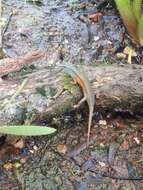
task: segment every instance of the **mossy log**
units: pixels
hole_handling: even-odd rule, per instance
[[[76,85],[66,86],[72,81],[69,77],[64,77],[64,71],[57,66],[53,68],[49,67],[50,68],[43,68],[37,71],[21,76],[16,75],[12,78],[8,77],[0,82],[0,104],[1,108],[0,115],[0,121],[1,125],[11,123],[22,123],[26,120],[27,121],[32,121],[36,119],[41,119],[45,117],[49,117],[56,114],[57,115],[73,109],[73,105],[77,103],[82,96],[82,92],[80,88]],[[135,65],[101,65],[93,67],[89,66],[83,66],[88,75],[94,90],[96,102],[95,103],[95,111],[102,111],[106,110],[113,111],[122,111],[137,112],[143,115],[143,66]],[[13,101],[9,101],[12,96],[20,85],[25,78],[29,79],[17,97]],[[63,88],[67,89],[64,92],[60,93]]]

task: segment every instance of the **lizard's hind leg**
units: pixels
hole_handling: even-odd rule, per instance
[[[81,107],[79,106],[85,102],[87,98],[85,97],[84,97],[77,103],[79,104],[74,105],[74,109],[75,108]]]

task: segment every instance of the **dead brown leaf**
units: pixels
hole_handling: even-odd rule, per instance
[[[103,14],[100,12],[96,13],[93,14],[89,15],[88,14],[88,18],[92,23],[96,23],[99,22]]]
[[[12,145],[16,148],[22,149],[24,146],[24,140],[23,139],[19,139],[15,144]]]
[[[63,144],[59,144],[58,146],[57,144],[57,151],[61,154],[66,154],[67,150],[67,145]]]

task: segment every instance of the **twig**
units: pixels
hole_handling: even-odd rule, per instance
[[[137,180],[135,181],[139,180],[143,180],[143,177],[137,177],[139,178],[135,177],[137,178],[132,177],[128,177],[118,176],[109,175],[102,172],[98,172],[91,169],[89,169],[87,170],[95,174],[99,174],[103,177],[107,177],[112,179],[121,180],[129,180],[133,181]]]
[[[3,37],[3,36],[7,30],[10,22],[13,15],[13,11],[11,11],[11,13],[9,15],[6,23],[2,33],[2,39]]]
[[[1,111],[4,111],[8,105],[14,101],[15,99],[21,92],[28,80],[27,78],[25,79],[24,79],[22,83],[18,88],[16,91],[12,96],[8,102],[2,104],[1,109]]]
[[[11,20],[12,14],[13,16],[13,10],[9,15],[6,23],[2,32],[1,33],[1,41],[0,48],[2,52],[3,50],[2,51],[3,48],[3,37],[8,28],[9,24]]]

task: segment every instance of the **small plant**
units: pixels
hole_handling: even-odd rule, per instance
[[[56,129],[48,127],[39,126],[29,125],[30,126],[26,125],[14,125],[12,126],[0,126],[0,134],[14,135],[21,136],[38,136],[51,134],[55,132],[56,130]]]
[[[69,0],[68,3],[69,7],[73,8],[71,9],[77,8],[78,2],[78,0]]]
[[[116,5],[123,20],[125,27],[126,27],[129,34],[134,40],[136,44],[140,45],[138,46],[143,46],[143,17],[141,9],[142,7],[142,0],[115,0]]]

